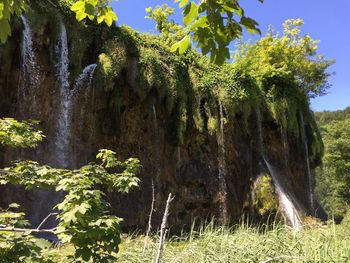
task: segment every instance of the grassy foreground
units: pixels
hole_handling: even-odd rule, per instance
[[[166,241],[162,262],[168,263],[173,262],[189,263],[214,262],[332,262],[350,262],[350,223],[344,223],[340,225],[336,225],[329,223],[328,225],[309,227],[305,227],[303,231],[296,232],[288,226],[278,225],[268,230],[263,227],[257,228],[249,227],[243,224],[234,228],[215,227],[211,224],[189,234],[178,237],[171,237]],[[150,262],[155,259],[157,251],[157,237],[154,236],[146,240],[147,247],[143,254],[145,236],[128,235],[123,237],[123,242],[120,248],[119,257],[119,262]]]

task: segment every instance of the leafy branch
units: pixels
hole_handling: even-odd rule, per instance
[[[146,10],[148,14],[147,18],[155,19],[157,22],[157,29],[162,33],[168,35],[167,40],[173,52],[178,52],[182,55],[191,45],[191,40],[197,44],[197,48],[201,49],[203,55],[210,54],[211,61],[219,65],[224,63],[226,59],[230,58],[228,46],[231,42],[241,36],[244,28],[251,33],[260,33],[257,22],[246,15],[238,0],[206,1],[200,1],[198,4],[189,0],[174,0],[178,3],[183,15],[183,26],[175,23],[173,21],[169,23],[168,18],[175,10],[165,5],[153,9],[148,7]],[[75,13],[77,21],[82,21],[86,19],[100,23],[104,22],[107,26],[111,26],[118,18],[110,5],[111,0],[68,0],[67,2],[71,11]],[[0,43],[5,43],[11,34],[10,20],[12,16],[20,16],[27,8],[26,0],[1,0],[0,5]],[[263,0],[259,0],[262,4]]]
[[[66,195],[63,201],[54,207],[59,212],[53,212],[46,216],[36,228],[29,228],[29,222],[24,219],[25,213],[10,211],[19,208],[19,204],[11,204],[7,210],[0,210],[0,259],[6,262],[21,262],[25,261],[36,262],[52,262],[43,256],[47,248],[43,248],[37,245],[38,239],[32,234],[39,233],[50,233],[58,236],[63,243],[72,243],[75,248],[75,254],[69,257],[73,262],[82,261],[105,262],[116,261],[116,255],[120,241],[120,223],[122,219],[107,213],[110,205],[104,200],[105,194],[99,189],[103,186],[107,186],[109,190],[116,190],[122,193],[127,193],[131,189],[138,186],[140,181],[136,176],[140,171],[141,167],[139,159],[130,158],[125,161],[121,161],[116,158],[116,153],[110,150],[101,149],[96,157],[101,163],[91,163],[75,170],[58,169],[32,161],[22,161],[16,162],[11,166],[0,170],[0,185],[23,185],[26,189],[37,188],[44,188],[57,191],[64,191]],[[34,147],[43,137],[42,132],[35,129],[36,122],[18,121],[9,118],[0,120],[0,143],[16,147]],[[54,216],[58,221],[58,226],[50,229],[41,229],[47,220]]]
[[[41,131],[36,130],[36,125],[39,124],[35,121],[22,121],[20,122],[12,118],[2,118],[0,121],[0,144],[4,144],[13,147],[35,147],[42,140],[44,136]]]

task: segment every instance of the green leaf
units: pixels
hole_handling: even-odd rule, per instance
[[[19,208],[20,206],[20,205],[16,203],[12,203],[8,206],[11,208]]]
[[[193,31],[197,29],[198,28],[202,27],[206,27],[208,26],[207,21],[208,23],[208,20],[206,16],[202,16],[194,22],[191,27],[191,31]]]
[[[78,211],[82,214],[85,214],[87,210],[91,208],[91,205],[87,204],[88,203],[84,203],[82,204],[78,207]]]
[[[91,4],[87,3],[85,5],[85,11],[88,16],[92,16],[92,19],[90,20],[93,20],[95,11],[95,7]]]
[[[76,19],[79,21],[81,21],[86,18],[87,14],[83,11],[80,11],[76,13]]]
[[[77,220],[76,213],[76,209],[73,210],[68,212],[66,212],[63,216],[63,221],[66,223],[75,222]]]
[[[113,21],[117,21],[117,17],[115,13],[112,11],[110,10],[106,12],[105,15],[105,19],[104,17],[105,23],[108,25],[106,26],[111,26],[113,22]]]
[[[98,16],[97,20],[98,24],[102,23],[104,21],[105,17],[104,15],[100,15],[102,16]]]
[[[243,17],[245,16],[241,17],[240,24],[241,24],[246,28],[249,33],[253,34],[257,33],[261,34],[260,30],[257,28],[258,24],[256,21],[248,17]]]
[[[185,25],[186,26],[187,26],[195,20],[198,16],[198,6],[193,2],[192,1],[189,5],[188,4],[184,10],[184,16],[183,21]]]
[[[171,52],[175,52],[178,51],[180,55],[181,54],[185,53],[185,52],[190,46],[190,36],[188,35],[186,35],[182,40],[174,44],[171,48]]]
[[[179,8],[183,8],[184,6],[188,4],[189,0],[180,0],[176,2],[179,2]]]
[[[72,5],[70,9],[72,10],[70,11],[78,12],[85,11],[85,2],[83,1],[78,1]]]
[[[1,20],[3,16],[4,4],[2,3],[0,3],[0,18]]]
[[[1,43],[5,43],[7,40],[7,39],[11,34],[11,30],[9,22],[7,19],[1,19],[0,22],[0,41]]]

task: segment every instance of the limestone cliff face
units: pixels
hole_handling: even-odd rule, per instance
[[[231,222],[235,222],[244,214],[252,214],[251,191],[254,180],[261,171],[257,117],[254,111],[250,114],[247,125],[240,111],[233,115],[223,112],[229,121],[223,125],[224,152],[218,144],[218,135],[196,129],[192,121],[188,119],[183,144],[177,145],[173,140],[175,112],[169,112],[156,93],[151,95],[153,100],[140,100],[135,90],[137,58],[128,56],[125,66],[114,83],[114,87],[120,95],[121,106],[117,108],[113,107],[113,92],[104,90],[103,85],[95,77],[71,97],[69,147],[66,153],[69,157],[70,167],[74,168],[93,160],[98,149],[105,148],[114,150],[121,159],[132,156],[140,159],[143,167],[141,175],[141,187],[127,195],[109,193],[108,198],[112,206],[112,212],[124,218],[124,227],[129,228],[144,227],[147,223],[152,197],[152,180],[155,187],[155,213],[152,224],[159,224],[168,193],[175,194],[175,200],[172,205],[169,225],[176,227],[188,226],[196,219],[204,220],[214,216],[218,218],[222,217],[222,203],[226,202],[227,216]],[[38,119],[46,137],[36,150],[15,150],[0,147],[0,166],[9,165],[11,160],[29,158],[55,166],[59,165],[55,152],[60,108],[60,88],[57,80],[55,50],[58,35],[51,34],[52,26],[49,22],[44,22],[33,31],[33,45],[38,66],[39,84],[35,87],[27,87],[35,90],[35,103],[29,99],[25,105],[18,99],[21,82],[25,80],[21,75],[22,25],[18,23],[14,28],[13,34],[6,46],[0,46],[0,117],[15,117],[21,119]],[[278,125],[263,111],[263,140],[268,161],[275,167],[282,185],[297,204],[297,208],[305,214],[313,214],[310,198],[309,180],[305,158],[304,143],[290,131],[282,134]],[[25,209],[33,222],[37,222],[48,214],[48,210],[60,199],[52,193],[38,190],[26,192],[20,187],[1,188],[0,196],[2,205],[14,201],[24,204]],[[96,63],[100,51],[96,44],[104,39],[89,39],[90,43],[78,60],[74,60],[74,54],[70,56],[70,89],[74,88],[75,80],[84,67],[91,63]],[[78,51],[78,44],[70,34],[75,34],[70,28],[81,28],[74,22],[67,20],[68,48],[70,54]],[[223,195],[219,180],[220,167],[219,163],[224,160],[225,166],[224,177],[227,193]],[[318,163],[317,158],[311,164],[311,171]],[[312,134],[311,126],[306,125],[307,134]],[[308,141],[310,149],[313,142],[311,136]]]

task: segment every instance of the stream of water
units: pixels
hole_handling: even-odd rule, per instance
[[[219,181],[220,207],[219,206],[220,212],[221,220],[223,224],[227,224],[228,222],[227,200],[227,194],[226,173],[227,169],[226,165],[225,154],[225,150],[224,129],[224,120],[223,107],[221,103],[220,103],[219,107],[220,111],[220,118],[218,138],[218,148],[219,152],[218,157],[218,163],[219,173],[218,177]]]
[[[57,124],[56,139],[55,143],[56,149],[55,155],[56,159],[55,163],[61,167],[67,168],[72,165],[71,156],[70,133],[71,135],[71,123],[72,99],[81,92],[81,88],[85,88],[84,93],[87,97],[91,86],[93,75],[97,65],[95,64],[91,64],[85,67],[82,72],[77,78],[73,90],[70,89],[69,80],[69,62],[68,53],[67,32],[64,23],[61,23],[60,32],[60,36],[55,47],[55,52],[57,57],[56,74],[59,87],[60,101],[60,106],[58,112],[58,119]]]
[[[262,158],[266,165],[272,178],[279,200],[280,205],[285,215],[288,219],[292,226],[296,230],[301,230],[302,228],[301,220],[297,209],[293,201],[286,192],[282,186],[279,180],[279,176],[282,176],[278,172],[268,161],[266,157],[264,145],[263,140],[263,136],[261,116],[259,110],[256,111],[257,119],[259,146],[260,151]]]
[[[68,51],[67,38],[67,34],[66,29],[64,23],[61,23],[60,30],[60,36],[57,42],[55,47],[55,51],[57,59],[56,70],[56,75],[58,83],[59,88],[60,100],[60,105],[59,109],[55,144],[56,148],[55,155],[56,160],[55,163],[63,168],[68,168],[70,163],[69,156],[69,148],[70,126],[69,116],[70,100],[69,76],[69,69],[68,71],[69,64]]]
[[[36,113],[38,105],[37,100],[37,93],[38,87],[40,83],[39,76],[39,68],[37,64],[36,57],[34,51],[33,45],[32,34],[28,21],[25,16],[21,15],[21,19],[23,24],[22,40],[21,59],[21,75],[19,85],[18,93],[19,111],[22,117],[28,117],[33,118],[33,116],[27,116],[28,112],[30,114]]]
[[[310,206],[313,213],[314,211],[314,201],[312,183],[312,178],[310,166],[309,157],[308,141],[307,139],[305,126],[304,119],[302,112],[300,110],[300,123],[302,136],[304,148],[304,156],[306,164],[308,178],[309,192]]]

